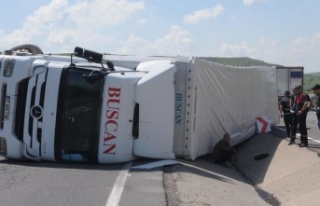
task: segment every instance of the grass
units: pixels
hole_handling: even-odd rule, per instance
[[[312,87],[316,84],[320,84],[320,72],[316,72],[318,73],[310,73],[304,74],[304,91],[308,93],[312,93],[311,90]]]
[[[250,67],[251,66],[281,66],[281,65],[269,63],[259,60],[246,57],[207,57],[200,57],[203,59],[225,65],[236,66]]]

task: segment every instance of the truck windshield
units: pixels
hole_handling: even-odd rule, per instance
[[[99,132],[99,123],[101,104],[101,93],[103,86],[103,79],[93,82],[89,82],[84,79],[83,75],[89,74],[91,70],[84,69],[73,67],[67,67],[62,73],[59,91],[58,109],[55,138],[55,156],[58,161],[97,162],[97,156]]]

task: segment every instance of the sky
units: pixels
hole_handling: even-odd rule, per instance
[[[1,20],[0,29],[0,51],[6,50],[21,44],[34,44],[40,47],[44,53],[53,53],[72,52],[76,46],[104,53],[134,55],[190,56],[213,57],[248,57],[285,66],[303,66],[306,73],[320,72],[320,1],[313,0],[294,1],[290,0],[164,0],[42,0],[11,0],[2,2],[0,16]]]

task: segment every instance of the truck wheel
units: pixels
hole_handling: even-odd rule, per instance
[[[34,55],[39,54],[43,54],[42,50],[37,46],[36,45],[28,44],[23,44],[25,45],[21,45],[11,48],[10,50],[14,51],[25,50],[26,50]]]

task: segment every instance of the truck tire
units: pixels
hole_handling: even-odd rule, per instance
[[[13,51],[26,50],[34,55],[39,54],[43,54],[43,52],[38,46],[30,44],[24,44],[22,45],[16,46],[10,49],[11,50]]]

